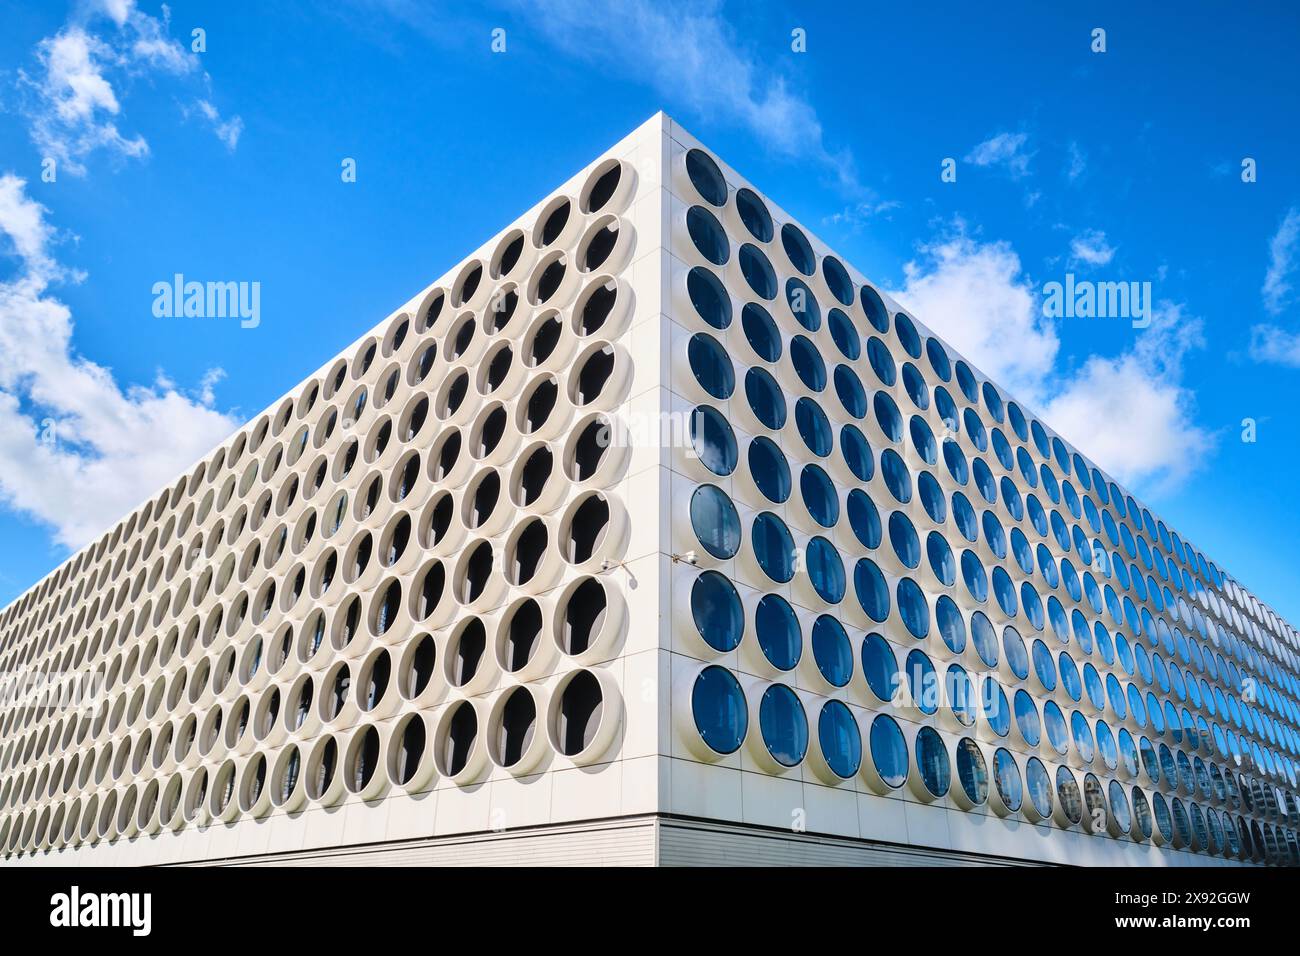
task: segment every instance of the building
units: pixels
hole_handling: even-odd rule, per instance
[[[89,675],[87,698],[53,709],[10,697],[0,712],[0,847],[9,863],[126,864],[235,861],[493,863],[972,863],[1000,861],[1158,866],[1297,862],[1297,632],[663,114],[654,117],[262,413],[192,469],[0,613],[0,665],[7,674]]]

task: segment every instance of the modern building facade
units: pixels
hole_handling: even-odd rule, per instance
[[[650,120],[370,331],[178,479],[0,613],[0,671],[78,681],[90,692],[56,707],[10,693],[0,709],[0,850],[8,864],[354,863],[1053,863],[1169,866],[1297,863],[1297,632],[662,113]]]

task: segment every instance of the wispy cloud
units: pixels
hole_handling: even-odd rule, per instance
[[[1104,232],[1090,228],[1072,239],[1070,261],[1071,266],[1082,264],[1093,267],[1107,265],[1114,259],[1115,248],[1110,245]]]
[[[214,105],[207,100],[199,100],[196,105],[203,116],[212,126],[218,138],[232,153],[236,148],[244,127],[242,119],[236,116],[228,120],[224,120]]]
[[[180,77],[200,76],[205,86],[211,86],[195,55],[169,35],[169,9],[164,5],[161,20],[138,10],[134,0],[95,0],[77,5],[69,22],[57,33],[40,41],[35,50],[36,70],[19,70],[19,86],[26,95],[22,108],[29,123],[31,139],[44,157],[55,159],[60,169],[77,176],[85,175],[87,157],[101,150],[111,156],[138,159],[149,154],[149,145],[141,134],[123,133],[119,127],[122,109],[119,93],[122,84],[142,75],[162,74]],[[226,120],[209,117],[220,140],[233,150],[243,126],[239,116]]]
[[[1263,323],[1252,327],[1248,354],[1256,361],[1300,368],[1300,333],[1290,332],[1273,324]]]
[[[823,217],[822,221],[824,225],[841,227],[854,234],[875,219],[890,219],[889,213],[902,206],[901,202],[893,200],[865,201],[843,207],[840,211]]]
[[[1287,212],[1269,245],[1269,262],[1261,292],[1265,309],[1274,316],[1281,314],[1290,304],[1292,291],[1291,276],[1297,266],[1297,253],[1300,249],[1300,208],[1292,207]]]
[[[1065,169],[1065,178],[1071,183],[1077,182],[1087,172],[1087,158],[1076,141],[1071,141],[1067,147],[1067,163]]]
[[[1029,174],[1029,165],[1033,154],[1026,152],[1025,148],[1028,142],[1028,134],[1022,133],[1001,132],[987,139],[974,147],[965,157],[965,161],[979,167],[1004,167],[1013,179],[1021,179]]]
[[[602,68],[650,85],[674,109],[679,105],[709,122],[742,124],[760,143],[782,157],[813,161],[830,172],[846,195],[856,196],[863,192],[850,150],[829,147],[816,109],[774,68],[770,58],[761,62],[736,35],[722,13],[722,4],[716,0],[622,0],[614,5],[588,0],[556,0],[542,4],[531,0],[510,0],[510,5],[556,47],[577,58],[598,62]]]
[[[1195,424],[1195,395],[1182,384],[1182,360],[1188,352],[1203,345],[1201,321],[1186,314],[1181,305],[1159,302],[1150,327],[1138,333],[1132,347],[1114,356],[1092,355],[1064,374],[1059,367],[1060,330],[1043,316],[1040,297],[1010,243],[979,241],[960,220],[942,238],[921,248],[918,258],[905,265],[903,287],[890,294],[1016,398],[1041,412],[1044,420],[1085,455],[1128,483],[1161,490],[1178,485],[1197,469],[1213,447],[1213,436]]]
[[[238,423],[213,407],[220,370],[207,372],[194,394],[185,393],[160,373],[150,386],[121,386],[110,370],[76,353],[72,343],[73,323],[70,309],[49,292],[51,284],[82,278],[60,264],[50,248],[57,238],[45,208],[27,196],[25,181],[11,174],[0,176],[0,253],[18,261],[16,271],[0,283],[0,502],[51,526],[57,543],[75,550],[223,440]]]

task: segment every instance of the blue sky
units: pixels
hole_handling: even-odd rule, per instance
[[[405,0],[344,0],[325,13],[274,0],[250,5],[122,0],[32,4],[0,1],[0,599],[5,605],[72,552],[656,110],[664,109],[1140,496],[1183,535],[1294,623],[1300,620],[1295,554],[1300,380],[1300,152],[1295,55],[1300,16],[1289,2],[1163,5],[1003,3],[996,16],[982,4],[872,5],[690,2],[419,4]],[[261,322],[154,318],[152,287],[179,272],[196,279],[260,282]],[[1120,319],[1044,319],[1043,285],[1077,279],[1150,282],[1156,309],[1147,329]],[[356,160],[356,183],[341,181],[343,159]],[[1245,157],[1256,161],[1256,182],[1241,181]],[[1092,52],[1094,27],[1105,29],[1105,53]],[[956,182],[940,181],[946,158],[955,160]],[[505,30],[505,53],[490,49],[496,28]],[[804,30],[806,52],[792,50],[793,30]],[[1243,441],[1243,419],[1255,421],[1255,442]],[[207,49],[191,50],[196,27]]]

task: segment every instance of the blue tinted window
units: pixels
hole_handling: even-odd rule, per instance
[[[849,639],[843,627],[838,620],[829,615],[820,615],[812,628],[811,641],[815,664],[823,677],[834,687],[843,687],[848,683],[852,673],[852,651]]]
[[[823,275],[833,296],[843,305],[851,305],[854,300],[853,285],[842,263],[833,256],[826,256],[822,263]]]
[[[716,217],[702,206],[692,206],[688,211],[686,219],[688,232],[698,251],[711,262],[717,265],[725,264],[729,257],[729,243],[726,235]]]
[[[889,352],[888,348],[882,340],[873,336],[867,340],[867,353],[870,365],[877,376],[884,385],[892,388],[896,379],[896,371],[894,361]]]
[[[777,293],[777,281],[772,266],[763,252],[754,245],[747,243],[740,247],[738,259],[742,273],[753,291],[765,300],[773,300]]]
[[[943,344],[937,338],[929,338],[926,343],[927,358],[936,375],[945,382],[950,381],[951,377],[951,363]]]
[[[890,609],[890,598],[888,588],[880,571],[876,564],[868,558],[860,558],[855,566],[854,584],[857,597],[864,610],[873,621],[882,622],[888,618]]]
[[[1017,678],[1023,680],[1028,677],[1029,669],[1029,656],[1020,633],[1012,625],[1007,625],[1003,632],[1003,649],[1008,665]]]
[[[967,400],[972,403],[977,404],[979,400],[978,386],[972,372],[965,362],[959,360],[955,367],[957,382]]]
[[[696,266],[688,273],[687,280],[688,297],[696,311],[705,322],[716,329],[725,329],[730,325],[732,314],[731,300],[720,280],[710,271],[704,267]]]
[[[928,387],[922,374],[913,363],[908,362],[903,364],[902,376],[906,392],[914,405],[920,409],[924,410],[928,408],[930,404],[929,392]]]
[[[1004,689],[991,677],[987,677],[984,682],[981,693],[985,717],[990,727],[997,736],[1004,737],[1009,733],[1011,720],[1011,710]]]
[[[749,303],[742,309],[742,327],[747,340],[753,350],[759,357],[768,362],[777,362],[782,354],[781,339],[775,323],[769,312],[757,303]]]
[[[1057,674],[1052,655],[1046,644],[1041,640],[1035,640],[1032,646],[1032,657],[1035,673],[1039,681],[1048,692],[1054,691],[1057,685]]]
[[[685,161],[687,173],[694,187],[705,200],[718,207],[725,205],[727,197],[727,188],[722,174],[717,165],[707,153],[697,148],[687,150]]]
[[[960,485],[966,485],[969,479],[969,474],[966,457],[956,442],[952,439],[945,439],[942,446],[944,461],[953,479]]]
[[[778,669],[789,670],[796,666],[802,654],[802,639],[796,615],[787,601],[778,595],[768,594],[760,600],[755,610],[755,631],[759,645],[767,659]]]
[[[787,280],[785,290],[786,299],[790,309],[796,320],[808,331],[816,332],[821,326],[821,311],[813,293],[801,279],[793,277]]]
[[[829,540],[819,536],[811,539],[807,549],[807,572],[817,594],[829,604],[837,604],[844,598],[846,587],[846,575],[842,560],[837,550]]]
[[[917,484],[920,499],[927,514],[934,522],[941,524],[946,521],[947,513],[947,504],[942,487],[932,474],[924,470],[918,477]]]
[[[829,329],[833,340],[843,355],[850,360],[855,360],[861,355],[861,341],[856,330],[848,316],[841,310],[833,307],[828,313],[827,320]]]
[[[748,712],[743,692],[736,678],[726,669],[717,665],[706,667],[697,677],[692,690],[692,712],[696,727],[705,743],[718,754],[731,754],[739,748],[747,732]]]
[[[1041,761],[1036,757],[1031,757],[1026,764],[1025,783],[1033,806],[1038,815],[1045,818],[1051,814],[1053,803],[1053,789],[1050,776]]]
[[[693,492],[690,507],[692,527],[702,546],[715,558],[728,559],[734,556],[739,549],[741,532],[738,514],[733,503],[721,489],[711,485],[702,485]]]
[[[966,539],[973,543],[978,539],[978,524],[974,510],[965,495],[960,492],[954,492],[952,499],[952,510],[955,522],[959,530]]]
[[[796,426],[805,444],[812,452],[820,457],[825,457],[831,453],[833,441],[830,424],[823,410],[811,399],[804,397],[797,401],[795,411]]]
[[[806,336],[796,335],[792,340],[790,346],[790,357],[796,372],[804,385],[813,391],[819,392],[825,389],[827,378],[825,364],[814,344]]]
[[[948,648],[955,654],[961,654],[965,647],[967,638],[964,619],[955,602],[945,594],[937,599],[935,616],[940,635]]]
[[[961,725],[969,727],[974,725],[978,717],[979,705],[978,695],[966,670],[957,664],[951,664],[948,669],[945,676],[946,699],[954,716]]]
[[[978,557],[973,551],[965,550],[961,554],[960,562],[964,583],[972,598],[981,603],[987,600],[988,592],[988,582],[986,574]]]
[[[912,522],[903,512],[895,512],[890,515],[888,524],[891,543],[900,561],[908,568],[916,568],[920,561],[920,547],[919,540]]]
[[[1041,739],[1041,726],[1037,708],[1031,696],[1025,690],[1021,689],[1014,694],[1014,707],[1016,724],[1019,734],[1030,747],[1037,747]]]
[[[754,553],[762,570],[774,581],[784,583],[790,581],[794,572],[794,542],[782,519],[770,512],[763,512],[755,518],[752,531]]]
[[[1049,700],[1043,705],[1043,724],[1047,732],[1049,743],[1058,754],[1063,755],[1068,752],[1069,738],[1064,715],[1056,703]]]
[[[751,442],[748,451],[748,464],[755,483],[761,493],[773,502],[780,503],[788,499],[791,491],[791,476],[788,464],[784,455],[776,444],[764,436],[760,436]]]
[[[902,458],[892,449],[886,448],[881,455],[881,472],[887,486],[891,493],[899,502],[906,503],[910,501],[912,496],[911,476]]]
[[[899,581],[897,588],[897,597],[900,615],[906,628],[913,637],[920,639],[928,634],[930,625],[929,616],[929,609],[923,593],[917,584],[910,578],[905,578]]]
[[[913,358],[920,358],[922,348],[917,330],[911,320],[904,313],[898,313],[895,317],[895,331],[905,351]]]
[[[947,587],[955,584],[956,574],[956,564],[950,547],[941,532],[932,531],[927,535],[926,548],[931,568],[936,578]]]
[[[791,767],[801,763],[807,750],[808,738],[807,718],[802,705],[794,691],[782,684],[773,684],[763,695],[759,707],[760,726],[764,743],[772,757],[782,766]]]
[[[1022,782],[1018,767],[1012,754],[1004,748],[999,748],[994,754],[994,781],[1003,804],[1012,812],[1019,810],[1023,797]]]
[[[898,686],[899,677],[896,659],[888,642],[877,633],[870,633],[864,640],[861,652],[864,675],[873,694],[882,701],[888,701],[893,698]]]
[[[905,665],[905,671],[912,700],[919,710],[927,714],[934,714],[939,704],[941,695],[936,672],[928,656],[918,649],[909,653]]]
[[[904,735],[896,722],[889,716],[882,714],[874,718],[870,732],[870,744],[872,760],[877,773],[886,785],[896,789],[904,784],[908,776],[909,762]]]
[[[919,731],[916,740],[916,760],[923,784],[930,793],[937,797],[945,795],[950,787],[950,764],[947,750],[938,732],[931,727],[925,726]]]
[[[816,522],[824,527],[831,527],[837,523],[839,518],[839,500],[832,482],[824,470],[815,464],[804,466],[800,476],[800,485],[802,497],[810,515]]]
[[[847,501],[847,511],[851,527],[856,537],[866,548],[874,550],[879,547],[882,537],[882,527],[878,510],[867,493],[858,488],[849,493]]]
[[[922,417],[914,414],[909,421],[909,431],[912,442],[917,452],[927,463],[932,465],[937,463],[937,447],[932,430]]]
[[[847,365],[837,365],[833,374],[833,378],[837,396],[841,404],[847,413],[856,418],[862,419],[866,413],[866,393],[856,374]]]
[[[714,398],[724,400],[730,397],[735,387],[735,376],[734,369],[726,352],[717,340],[705,333],[695,333],[688,344],[688,358],[692,371],[700,385]]]
[[[860,290],[860,299],[863,310],[871,324],[878,332],[885,333],[889,331],[889,316],[888,311],[878,293],[868,285],[863,285]]]
[[[841,452],[849,469],[858,480],[865,482],[870,481],[874,474],[875,465],[870,446],[862,432],[853,424],[845,424],[841,430]]]
[[[987,800],[988,790],[988,772],[982,753],[977,745],[969,738],[965,738],[959,742],[956,752],[956,763],[958,780],[966,797],[975,805],[982,805]]]
[[[782,244],[785,252],[791,263],[795,268],[806,276],[812,276],[815,271],[815,259],[810,245],[807,239],[799,229],[791,223],[786,223],[781,230]]]
[[[744,614],[741,601],[735,588],[725,576],[715,571],[710,570],[702,573],[692,585],[691,600],[692,616],[696,627],[702,638],[714,649],[723,652],[733,650],[739,645],[744,630]]]
[[[736,193],[735,204],[742,221],[751,234],[761,242],[768,242],[773,238],[774,230],[772,219],[764,203],[754,192],[747,188],[741,188]]]
[[[996,634],[993,626],[988,617],[981,611],[977,611],[972,615],[970,628],[972,642],[982,662],[989,667],[995,667],[999,659],[999,650]]]
[[[772,430],[779,430],[785,426],[787,411],[784,397],[774,378],[765,370],[758,368],[752,368],[747,371],[745,378],[746,397],[753,412],[761,424]]]
[[[738,458],[738,450],[734,433],[725,418],[714,408],[707,406],[699,406],[693,412],[690,419],[690,432],[694,450],[702,464],[715,474],[725,476],[734,471]]]
[[[903,436],[903,428],[901,416],[897,406],[889,396],[883,391],[877,391],[873,399],[873,406],[876,418],[882,431],[891,441],[900,442]]]
[[[861,763],[861,738],[857,723],[848,707],[839,700],[829,700],[823,707],[818,720],[818,737],[821,751],[827,765],[837,776],[847,779],[855,775]]]

